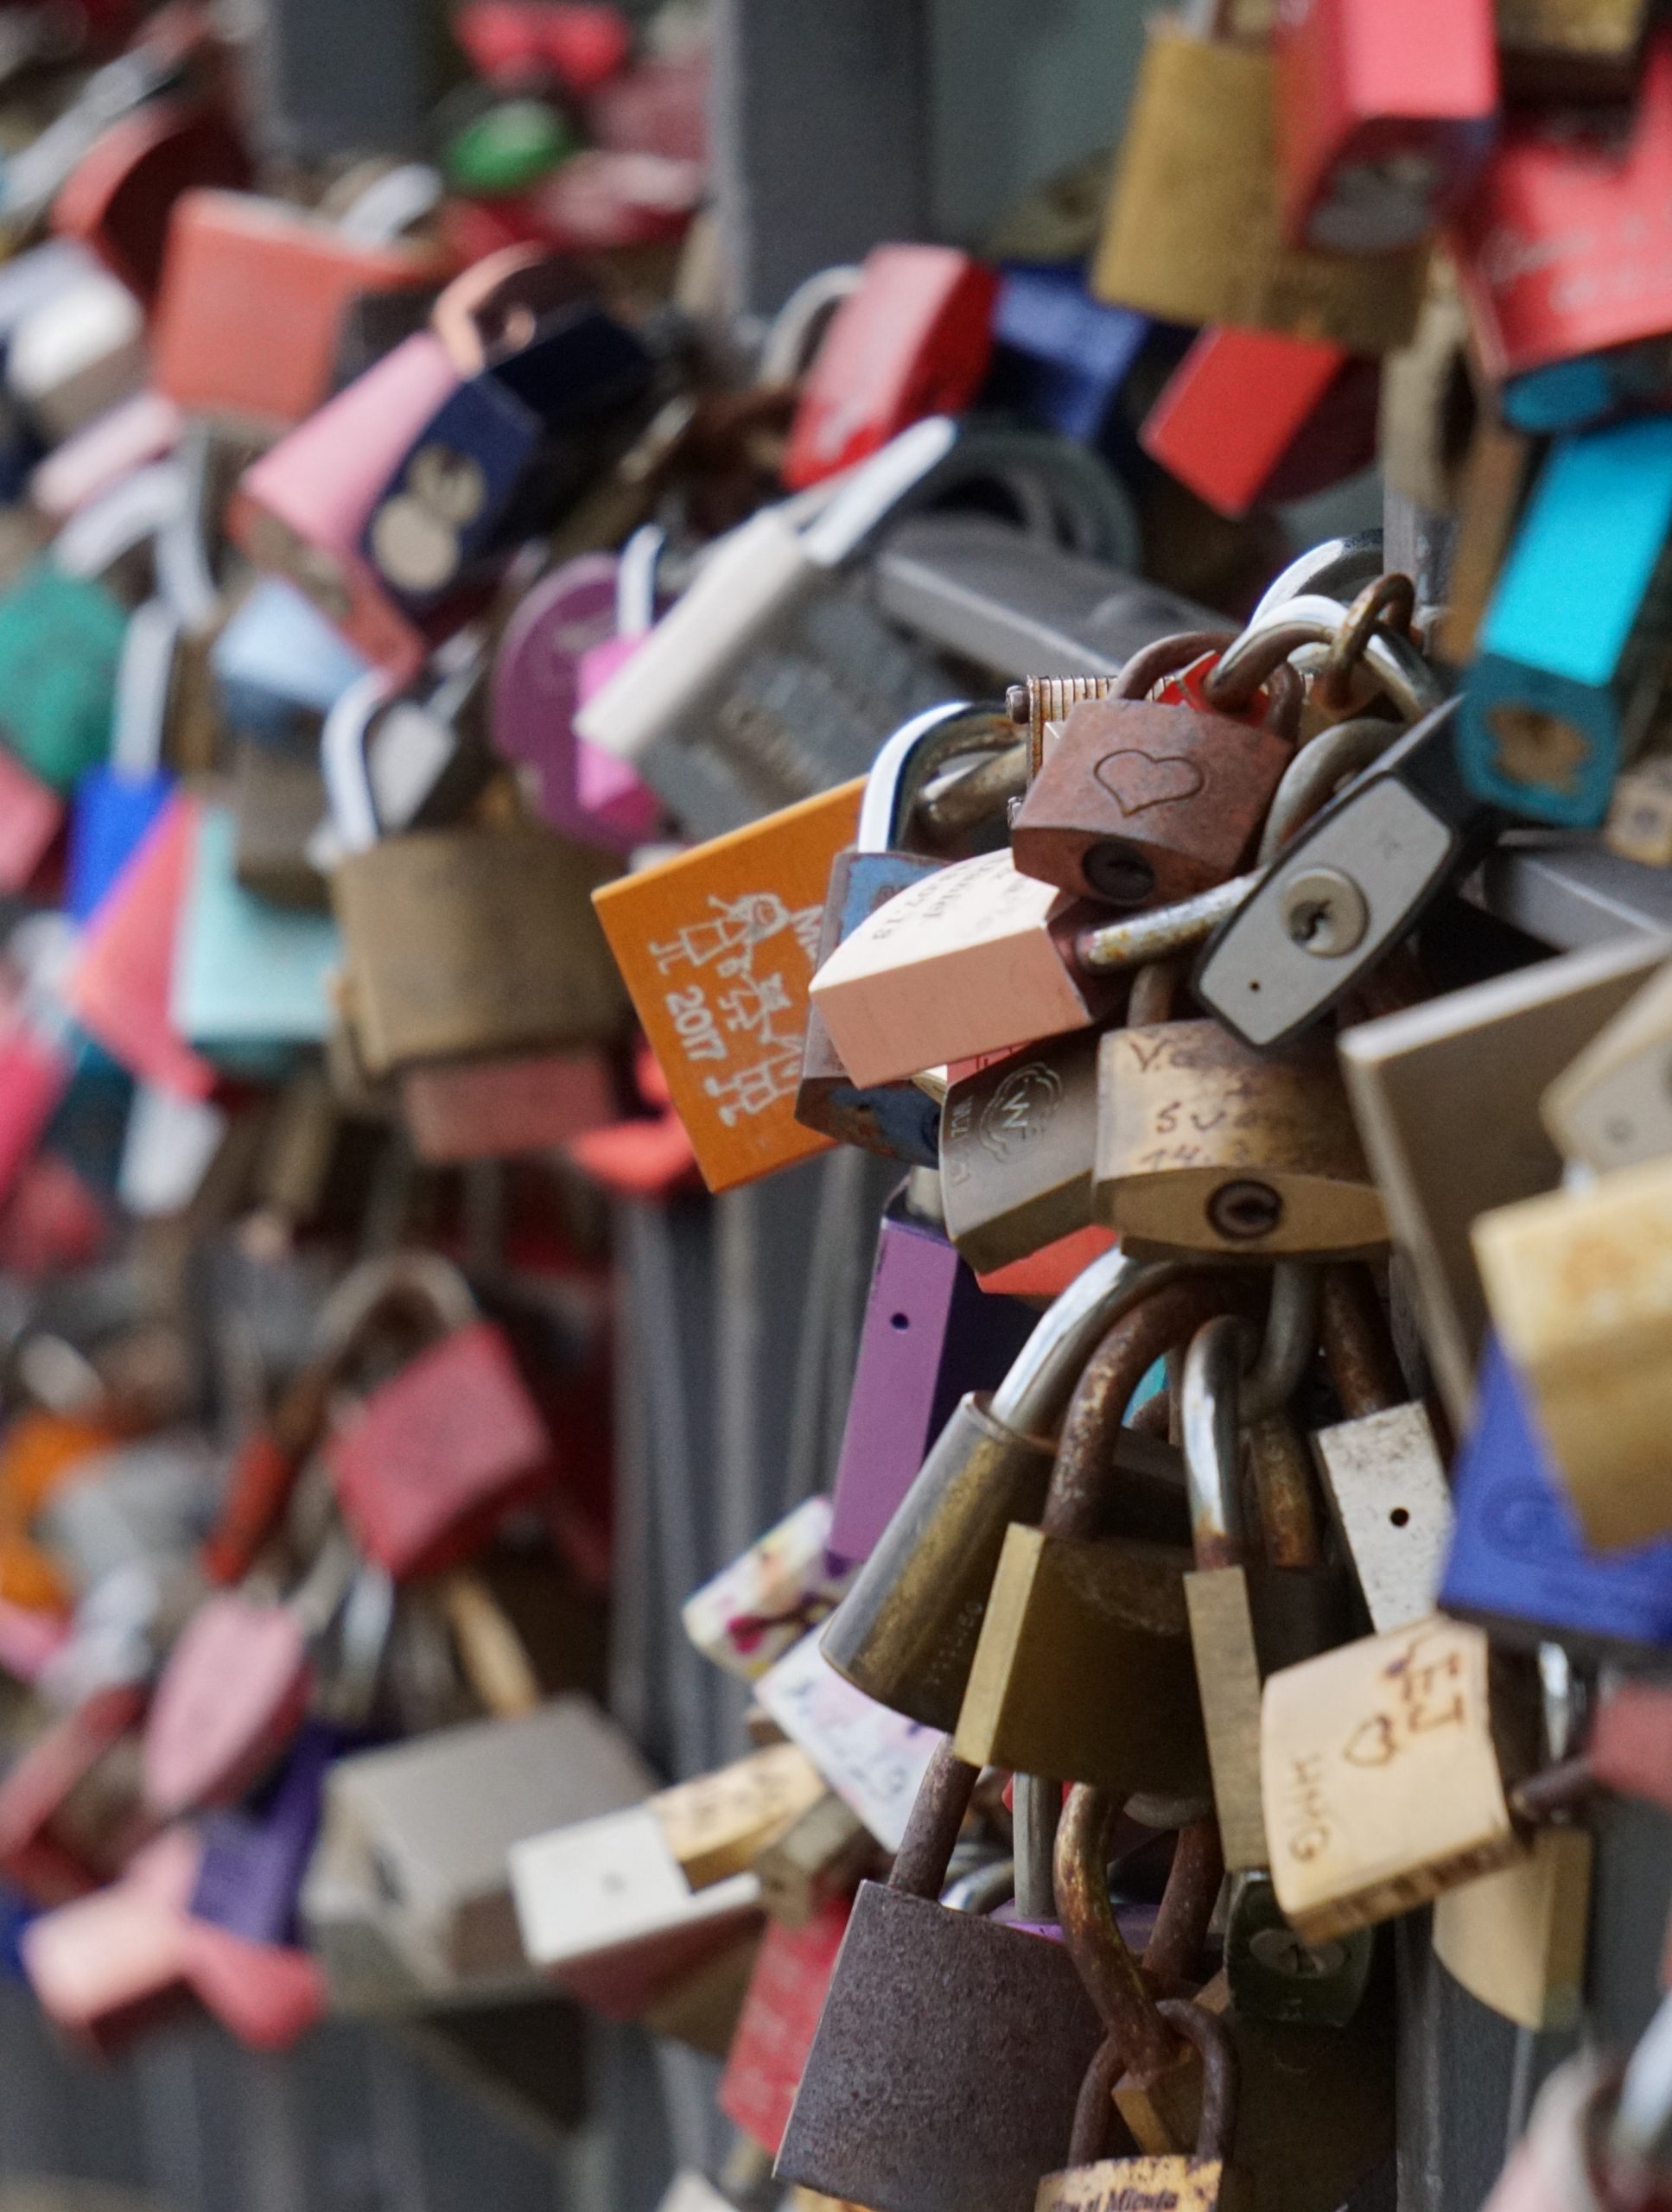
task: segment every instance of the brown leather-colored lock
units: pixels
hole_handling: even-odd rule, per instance
[[[1290,760],[1296,696],[1293,678],[1258,696],[1262,719],[1252,726],[1198,702],[1213,663],[1190,652],[1198,640],[1179,640],[1186,667],[1174,687],[1184,694],[1175,703],[1151,700],[1130,689],[1125,671],[1114,696],[1075,703],[1032,784],[1013,828],[1012,850],[1019,871],[1126,911],[1176,904],[1234,875],[1253,851],[1274,793]],[[1134,665],[1134,682],[1175,672],[1154,665],[1148,652]]]
[[[1203,1796],[1211,1784],[1183,1580],[1193,1560],[1183,1548],[1099,1536],[1116,1481],[1113,1448],[1131,1398],[1154,1361],[1182,1343],[1227,1303],[1224,1281],[1207,1274],[1163,1285],[1111,1326],[1075,1386],[1039,1527],[1014,1522],[1008,1529],[971,1666],[954,1741],[963,1758],[1109,1788],[1174,1796]]]
[[[364,1069],[374,1077],[415,1062],[611,1040],[626,1025],[627,998],[591,906],[591,893],[616,871],[609,858],[572,844],[531,822],[480,823],[381,839],[365,759],[366,726],[386,696],[375,675],[352,687],[328,716],[321,754],[337,832],[347,849],[332,873],[331,898],[342,933],[353,1026]]]
[[[1322,1044],[1271,1057],[1257,1054],[1211,1020],[1160,1022],[1110,1032],[1102,1041],[1095,1204],[1098,1219],[1120,1231],[1128,1249],[1265,1257],[1340,1257],[1376,1249],[1389,1238],[1384,1205],[1366,1165],[1333,1052]]]
[[[861,1884],[776,2163],[778,2177],[880,2212],[1031,2212],[1037,2183],[1070,2138],[1081,2082],[1104,2036],[1102,2024],[1063,1945],[937,1902],[977,1772],[942,1745],[930,1764],[888,1885]]]

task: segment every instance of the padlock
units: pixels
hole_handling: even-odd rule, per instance
[[[831,870],[815,967],[821,967],[837,945],[899,892],[935,871],[939,860],[908,850],[920,801],[938,767],[967,755],[1004,750],[1010,741],[1010,723],[985,710],[950,705],[931,709],[904,724],[882,747],[868,776],[854,846],[837,855]],[[916,1084],[902,1082],[861,1090],[849,1080],[816,1006],[810,1012],[801,1081],[795,1106],[797,1121],[839,1140],[925,1167],[937,1165],[937,1103]]]
[[[0,733],[36,776],[55,790],[67,793],[82,772],[96,766],[107,753],[126,616],[104,587],[43,560],[34,564],[0,595]]]
[[[815,1764],[797,1745],[786,1743],[763,1747],[720,1770],[657,1792],[648,1801],[670,1851],[692,1891],[699,1891],[747,1870],[759,1853],[822,1796],[826,1787]]]
[[[1591,1186],[1526,1199],[1480,1216],[1472,1227],[1473,1243],[1493,1321],[1528,1399],[1530,1414],[1586,1542],[1604,1550],[1637,1545],[1672,1534],[1672,1494],[1666,1479],[1667,1392],[1657,1348],[1667,1329],[1667,1300],[1656,1256],[1672,1190],[1672,1158],[1610,1173]]]
[[[848,1923],[850,1907],[846,1897],[830,1900],[804,1925],[791,1929],[780,1923],[769,1929],[756,1957],[748,1991],[716,2094],[719,2109],[773,2158],[778,2153]]]
[[[1672,767],[1665,753],[1655,747],[1642,755],[1616,779],[1601,834],[1605,847],[1622,858],[1655,867],[1672,866]]]
[[[745,1681],[753,1681],[826,1618],[842,1595],[848,1578],[826,1562],[833,1551],[831,1502],[820,1495],[808,1499],[762,1535],[737,1559],[683,1600],[681,1621],[693,1646],[713,1662]]]
[[[322,909],[329,903],[325,878],[311,855],[314,842],[327,810],[325,787],[315,761],[246,736],[237,741],[232,760],[232,809],[234,823],[234,873],[238,887],[271,905],[305,911]]]
[[[37,1905],[52,1905],[91,1892],[116,1871],[137,1831],[132,1762],[133,1731],[145,1707],[144,1690],[126,1682],[98,1689],[57,1720],[13,1763],[0,1787],[0,1872]]]
[[[1341,1039],[1340,1059],[1360,1128],[1401,1249],[1409,1261],[1424,1340],[1454,1429],[1461,1432],[1471,1414],[1476,1368],[1487,1324],[1487,1302],[1469,1243],[1468,1226],[1481,1213],[1553,1187],[1562,1165],[1540,1121],[1540,1105],[1548,1085],[1662,963],[1656,944],[1632,938],[1556,958],[1459,990],[1424,1006],[1349,1030]]]
[[[1480,1623],[1503,1645],[1559,1643],[1578,1659],[1637,1660],[1672,1643],[1672,1621],[1665,1598],[1672,1538],[1664,1533],[1624,1549],[1596,1550],[1581,1533],[1529,1407],[1528,1393],[1495,1339],[1490,1339],[1483,1363],[1474,1427],[1464,1443],[1455,1471],[1456,1525],[1438,1596],[1447,1612]]]
[[[914,243],[878,245],[866,257],[857,287],[837,306],[821,340],[801,391],[783,465],[784,482],[798,491],[869,458],[909,426],[927,416],[961,414],[973,400],[988,370],[999,279],[994,270],[951,247]]]
[[[775,1923],[794,1930],[806,1926],[834,1901],[849,1897],[859,1881],[875,1873],[881,1855],[879,1845],[857,1813],[834,1789],[826,1792],[755,1854],[752,1867],[760,1885],[760,1902]]]
[[[478,825],[382,838],[366,760],[366,724],[385,695],[376,676],[347,694],[328,716],[321,758],[342,854],[330,882],[353,994],[353,1020],[363,1064],[376,1077],[421,1060],[608,1040],[620,1032],[624,1007],[620,985],[588,901],[609,866],[530,822]]]
[[[1189,1559],[1180,1549],[1126,1538],[1098,1541],[1105,1477],[1116,1464],[1110,1450],[1137,1387],[1156,1358],[1186,1339],[1225,1301],[1224,1285],[1209,1278],[1161,1286],[1111,1327],[1076,1383],[1039,1527],[1014,1522],[1006,1532],[963,1693],[954,1741],[962,1758],[1123,1790],[1183,1797],[1200,1794],[1208,1775],[1183,1580]],[[1096,1679],[1112,1685],[1110,1698],[1090,1702],[1076,1696],[1072,1685]]]
[[[1535,819],[1569,827],[1591,827],[1603,818],[1615,775],[1639,747],[1659,700],[1667,615],[1666,543],[1672,531],[1672,426],[1650,418],[1575,435],[1557,443],[1534,490],[1480,629],[1476,659],[1467,676],[1458,734],[1459,760],[1467,784],[1480,798]],[[1586,579],[1582,592],[1572,588],[1576,574]]]
[[[159,389],[181,406],[251,421],[270,431],[297,424],[328,397],[338,316],[355,294],[411,283],[444,273],[444,259],[435,247],[405,242],[373,245],[357,243],[337,228],[276,201],[223,191],[194,190],[182,194],[171,212],[153,325],[153,371]]]
[[[1433,1930],[1434,1953],[1450,1974],[1482,2003],[1524,2028],[1536,2031],[1564,2031],[1575,2025],[1582,2008],[1592,1889],[1593,1840],[1583,1826],[1542,1827],[1532,1836],[1525,1859],[1445,1893],[1435,1902]]]
[[[994,1574],[1013,1522],[1032,1522],[1042,1510],[1056,1455],[1052,1441],[1086,1362],[1110,1327],[1141,1299],[1171,1279],[1168,1263],[1142,1263],[1113,1249],[1091,1262],[1043,1318],[991,1399],[968,1394],[957,1407],[849,1590],[823,1632],[820,1647],[835,1667],[866,1694],[931,1726],[956,1726]]]
[[[1237,2212],[1249,2202],[1247,2182],[1230,2164],[1237,2088],[1236,2050],[1224,2023],[1192,2003],[1177,1999],[1164,2000],[1159,2009],[1164,2021],[1194,2045],[1201,2058],[1203,2080],[1200,2116],[1194,2148],[1190,2153],[1171,2151],[1110,2158],[1091,2156],[1065,2170],[1047,2173],[1039,2182],[1034,2212],[1103,2212],[1103,2208],[1167,2203],[1183,2212]]]
[[[1672,973],[1663,968],[1654,973],[1623,1008],[1604,1025],[1542,1094],[1541,1119],[1563,1156],[1601,1173],[1652,1160],[1672,1151],[1672,1096],[1667,1080],[1668,1006],[1672,995]]]
[[[207,803],[196,810],[190,866],[178,927],[169,1001],[170,1024],[188,1046],[213,1063],[255,1072],[271,1071],[276,1050],[323,1043],[333,1023],[327,982],[343,957],[337,926],[331,917],[276,905],[241,886],[237,876],[237,821],[231,808]]]
[[[941,1738],[935,1731],[870,1699],[837,1673],[820,1651],[817,1634],[804,1636],[755,1683],[756,1707],[767,1724],[806,1753],[829,1784],[855,1812],[885,1853],[899,1851],[919,1788]]]
[[[366,662],[336,632],[308,597],[279,576],[261,576],[232,612],[210,647],[210,667],[222,714],[233,732],[278,747],[289,741],[303,744],[315,741],[324,716],[351,684],[366,674]]]
[[[855,1083],[867,1087],[1094,1023],[1119,1003],[1119,981],[1083,975],[1075,963],[1074,935],[1094,911],[1047,884],[1018,872],[1007,849],[952,863],[901,891],[840,943],[813,976],[811,994],[844,1066]]]
[[[1396,36],[1386,16],[1362,0],[1301,0],[1276,10],[1274,26],[1276,129],[1284,232],[1295,242],[1338,252],[1374,254],[1415,245],[1464,199],[1491,148],[1499,94],[1492,0],[1473,0],[1465,8],[1438,7],[1404,20]]]
[[[1644,0],[1586,0],[1577,8],[1566,0],[1496,0],[1497,42],[1505,93],[1511,101],[1625,100],[1636,92],[1640,49],[1650,11]]]
[[[1147,414],[1139,435],[1143,451],[1220,513],[1237,518],[1260,503],[1306,496],[1358,473],[1375,458],[1380,371],[1376,365],[1330,342],[1281,332],[1218,327],[1199,334]]]
[[[328,1843],[366,1872],[384,1900],[381,1925],[421,1984],[438,1992],[467,1981],[527,1979],[527,1967],[518,1941],[506,1854],[550,1828],[598,1819],[642,1799],[651,1777],[626,1736],[587,1698],[569,1694],[518,1719],[474,1722],[336,1759],[327,1772],[324,1833]]]
[[[92,915],[168,800],[175,781],[163,767],[166,731],[181,622],[161,597],[143,602],[129,620],[118,669],[109,763],[85,772],[77,785],[67,864],[67,910],[82,922]]]
[[[1513,1863],[1523,1855],[1506,1795],[1494,1726],[1506,1721],[1488,1684],[1488,1643],[1480,1630],[1437,1616],[1394,1632],[1351,1643],[1268,1677],[1262,1698],[1261,1762],[1265,1815],[1277,1904],[1304,1941],[1316,1943],[1413,1909],[1459,1883]]]
[[[1297,1935],[1278,1904],[1269,1872],[1250,1870],[1233,1878],[1225,1914],[1224,1977],[1237,2019],[1312,2031],[1338,2032],[1351,2024],[1364,2003],[1375,1962],[1376,1938],[1373,1929],[1356,1929],[1309,1945]]]
[[[1340,1001],[1415,926],[1423,912],[1475,859],[1498,824],[1497,814],[1463,786],[1454,753],[1459,708],[1451,701],[1429,714],[1301,829],[1275,860],[1263,881],[1211,940],[1196,969],[1192,986],[1201,1002],[1240,1039],[1257,1051],[1281,1048]]]
[[[610,1065],[601,1052],[578,1051],[506,1056],[483,1062],[418,1063],[402,1071],[399,1079],[400,1113],[418,1158],[431,1165],[445,1165],[543,1153],[605,1128],[616,1119],[618,1087]]]
[[[982,1293],[961,1255],[931,1224],[913,1219],[895,1194],[883,1212],[835,1480],[828,1545],[836,1559],[856,1564],[868,1557],[964,1392],[988,1389],[1000,1381],[1021,1349],[1037,1318],[1019,1303]]]
[[[830,1141],[794,1120],[793,1103],[803,1062],[808,992],[830,863],[853,835],[863,788],[855,782],[630,875],[601,890],[594,903],[709,1190],[722,1191],[826,1148]]]
[[[1148,317],[1091,298],[1077,268],[1014,261],[1002,270],[993,318],[994,358],[982,397],[985,403],[1006,407],[1041,427],[1104,451],[1130,446],[1130,426],[1123,419],[1123,394],[1155,331]]]
[[[1224,1864],[1234,1875],[1267,1867],[1268,1857],[1261,1798],[1258,1719],[1263,1676],[1332,1644],[1343,1633],[1336,1589],[1319,1568],[1316,1545],[1294,1547],[1312,1556],[1283,1560],[1268,1540],[1257,1560],[1243,1529],[1239,1397],[1242,1348],[1238,1322],[1224,1314],[1204,1324],[1193,1335],[1184,1363],[1179,1414],[1192,1503],[1195,1567],[1184,1577],[1184,1592]],[[1262,1518],[1276,1535],[1281,1510],[1275,1497],[1262,1500]],[[1288,1286],[1275,1289],[1271,1327],[1278,1325],[1275,1306]]]
[[[48,441],[69,437],[137,391],[145,379],[145,323],[143,311],[127,286],[101,270],[92,270],[69,289],[35,307],[21,318],[9,336],[3,374],[10,397]]]
[[[324,1451],[345,1520],[366,1557],[399,1578],[455,1562],[513,1504],[538,1489],[550,1471],[552,1444],[501,1330],[479,1316],[463,1280],[439,1264],[422,1283],[438,1339],[371,1393],[347,1419],[334,1426]]]
[[[1353,1417],[1313,1433],[1312,1445],[1328,1501],[1376,1632],[1383,1635],[1429,1616],[1438,1606],[1441,1573],[1453,1529],[1451,1494],[1430,1418],[1421,1403],[1405,1403],[1375,1410],[1348,1409]]]
[[[1093,1199],[1098,1217],[1141,1249],[1255,1256],[1331,1257],[1376,1249],[1389,1236],[1382,1198],[1370,1176],[1332,1053],[1300,1048],[1281,1059],[1262,1058],[1211,1020],[1164,1022],[1109,1032],[1100,1044],[1100,1103]]]
[[[1447,234],[1483,367],[1497,381],[1663,334],[1668,326],[1668,275],[1650,245],[1653,210],[1664,193],[1671,154],[1667,125],[1672,118],[1672,45],[1662,31],[1649,40],[1624,143],[1605,112],[1592,121],[1529,111],[1510,118],[1471,196],[1452,221]],[[1641,7],[1614,5],[1599,11],[1619,25],[1622,14],[1642,17]],[[1567,100],[1579,73],[1562,67],[1562,99]],[[1599,10],[1562,11],[1569,26]],[[1624,44],[1634,45],[1638,25],[1631,25]]]
[[[1090,1225],[1097,1109],[1097,1035],[1078,1033],[1003,1055],[950,1084],[941,1110],[939,1162],[943,1209],[948,1234],[960,1255],[978,1274],[987,1276]]]
[[[181,192],[200,188],[240,191],[251,182],[248,153],[226,116],[212,106],[164,98],[115,119],[85,153],[53,202],[51,222],[55,234],[84,242],[104,264],[149,307],[155,300],[162,272],[168,215]]]
[[[775,2165],[778,2177],[887,2212],[1026,2212],[1039,2176],[1068,2139],[1081,2080],[1104,2031],[1063,1947],[975,1915],[949,1911],[936,1902],[976,1775],[944,1748],[931,1764],[888,1885],[861,1885]],[[1026,2035],[1029,2063],[1020,2073],[1005,2057]],[[957,2036],[937,2031],[953,2006]],[[955,2109],[961,2123],[949,2133],[943,2121]]]
[[[1114,194],[1090,282],[1097,296],[1169,321],[1273,328],[1377,356],[1408,341],[1417,315],[1422,279],[1421,251],[1354,259],[1286,246],[1281,241],[1275,135],[1275,67],[1270,54],[1167,21],[1151,30],[1119,156]]]
[[[291,1749],[282,1770],[257,1809],[225,1810],[211,1815],[204,1823],[202,1855],[189,1904],[191,1913],[254,1942],[286,1943],[294,1941],[302,1879],[314,1849],[320,1821],[325,1778],[329,1764],[344,1747],[335,1732],[315,1723],[307,1723]]]
[[[1293,755],[1282,735],[1215,714],[1117,696],[1075,705],[1031,785],[1014,823],[1012,850],[1016,868],[1069,891],[1124,910],[1173,905],[1235,875],[1254,846],[1274,792]]]
[[[899,435],[848,480],[806,531],[798,531],[785,510],[769,505],[716,545],[684,594],[631,658],[575,716],[576,734],[635,768],[694,835],[711,836],[841,782],[870,766],[879,727],[893,727],[944,696],[944,679],[926,658],[875,615],[837,573],[857,559],[898,508],[953,452],[959,433],[948,418],[932,416]]]
[[[307,594],[356,651],[399,683],[412,677],[447,621],[419,626],[390,597],[360,554],[360,536],[393,467],[412,436],[458,385],[457,372],[441,341],[428,329],[408,340],[301,422],[245,472],[226,517],[227,531],[260,569],[289,581]]]

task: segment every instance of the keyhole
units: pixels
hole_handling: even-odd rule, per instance
[[[891,1315],[891,1326],[897,1331],[905,1332],[911,1326],[909,1315],[902,1312],[897,1312]]]
[[[1402,1506],[1391,1509],[1389,1517],[1390,1522],[1395,1528],[1403,1529],[1409,1523],[1410,1516],[1409,1510]]]

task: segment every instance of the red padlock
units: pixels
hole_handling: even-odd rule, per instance
[[[1140,443],[1150,456],[1222,514],[1239,517],[1257,503],[1306,497],[1369,467],[1376,455],[1381,365],[1323,341],[1250,328],[1216,327],[1205,330],[1195,340],[1155,401],[1140,431]]]
[[[850,1897],[829,1901],[803,1928],[770,1925],[757,1953],[752,1976],[717,2093],[720,2109],[771,2156],[776,2158],[814,2037],[853,1905]]]
[[[231,123],[217,109],[162,99],[138,108],[112,123],[78,163],[52,207],[52,226],[60,235],[79,239],[144,302],[153,303],[161,281],[169,217],[175,203],[185,191],[197,188],[242,188],[251,182],[250,157]]]
[[[332,1433],[324,1452],[345,1518],[364,1554],[397,1578],[433,1571],[465,1555],[510,1506],[536,1494],[550,1473],[551,1444],[501,1330],[478,1316],[461,1276],[451,1294],[431,1300],[440,1338],[379,1386]]]
[[[1662,336],[1672,326],[1672,257],[1665,251],[1663,210],[1672,198],[1672,31],[1662,30],[1649,44],[1637,109],[1624,147],[1604,118],[1593,128],[1568,112],[1513,114],[1476,188],[1450,226],[1449,239],[1483,365],[1497,379],[1604,349]]]
[[[959,412],[970,404],[988,372],[999,278],[992,269],[953,248],[925,245],[889,245],[875,247],[864,261],[860,283],[834,313],[807,376],[791,426],[782,474],[789,488],[802,489],[871,456],[910,424],[931,415]]]
[[[94,1838],[103,1823],[98,1817],[77,1818],[97,1786],[99,1770],[138,1721],[146,1705],[144,1692],[129,1684],[96,1691],[32,1742],[0,1783],[0,1873],[37,1904],[50,1906],[85,1895],[109,1878],[125,1848],[127,1838],[111,1833]]]
[[[1284,229],[1295,245],[1357,253],[1396,251],[1415,244],[1459,201],[1476,176],[1493,142],[1498,92],[1493,0],[1406,0],[1391,9],[1382,0],[1281,0],[1275,16],[1275,116]]]

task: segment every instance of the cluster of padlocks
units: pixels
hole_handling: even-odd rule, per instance
[[[669,2204],[906,2212],[1336,2211],[1389,2203],[1402,2008],[1388,1927],[1529,2037],[1586,2020],[1599,1804],[1672,1808],[1671,978],[1667,934],[1603,912],[1671,867],[1672,37],[1630,0],[1251,0],[1152,25],[1107,204],[1071,175],[1019,208],[989,255],[908,240],[810,276],[767,324],[728,316],[703,197],[702,26],[558,0],[473,0],[427,162],[279,165],[259,143],[237,29],[180,0],[157,9],[0,10],[0,102],[35,101],[0,186],[0,1657],[6,1953],[58,2031],[104,2056],[194,2007],[255,2049],[289,2046],[333,2008],[471,2013],[547,1991],[712,2055],[735,2155]],[[683,1635],[747,1697],[747,1754],[669,1781],[607,1709],[604,1616],[644,1604],[612,1524],[612,1328],[639,1292],[613,1225],[753,1185],[839,1145],[890,1178],[833,1477],[683,1604]],[[1553,2072],[1505,2172],[1497,2212],[1631,2212],[1672,2196],[1672,2013],[1626,2054],[1589,2051]],[[1594,925],[1572,950],[1508,925],[1496,885],[1580,856]],[[1296,550],[1276,512],[1381,461],[1389,524]]]

